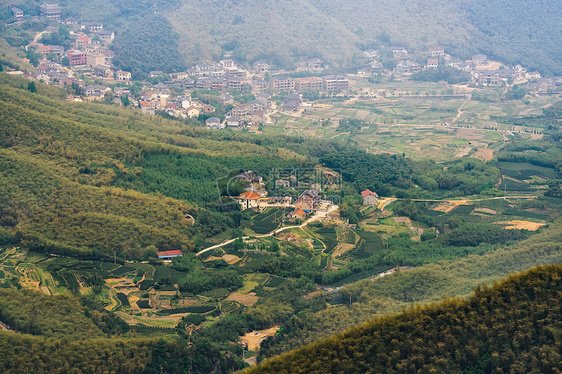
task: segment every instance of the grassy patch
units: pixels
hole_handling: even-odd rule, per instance
[[[474,205],[460,205],[458,206],[449,213],[452,215],[469,215],[474,209]]]
[[[285,279],[283,278],[272,275],[271,275],[269,279],[264,285],[264,286],[273,288],[277,287],[284,282],[285,282]]]
[[[287,254],[290,255],[298,257],[303,257],[309,260],[313,258],[313,254],[307,250],[305,250],[296,246],[292,244],[290,244],[284,249]]]
[[[190,314],[186,316],[181,319],[188,324],[198,325],[205,321],[206,321],[206,317],[201,315],[202,314]]]

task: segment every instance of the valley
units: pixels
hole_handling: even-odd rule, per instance
[[[0,6],[0,339],[1,373],[133,373],[410,372],[492,373],[557,372],[560,365],[560,275],[562,228],[562,85],[558,3],[438,0],[433,2],[362,1],[344,6],[329,0],[277,3],[164,0],[141,3],[70,0],[55,4],[10,0]]]

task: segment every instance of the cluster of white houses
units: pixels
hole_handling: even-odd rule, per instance
[[[485,69],[489,66],[492,66],[486,55],[481,54],[477,54],[465,61],[454,58],[445,52],[445,49],[441,46],[436,46],[430,48],[421,55],[425,57],[425,64],[414,61],[413,57],[406,48],[398,47],[391,48],[394,57],[397,61],[396,65],[391,71],[385,70],[384,65],[379,60],[379,55],[378,51],[367,51],[363,53],[370,59],[370,63],[364,67],[358,70],[358,74],[363,75],[393,74],[400,77],[406,77],[425,69],[437,69],[442,65],[452,67],[470,73],[472,78],[472,83],[483,86],[497,86],[510,79],[526,79],[532,81],[537,80],[541,78],[540,73],[536,72],[528,72],[523,67],[519,66],[513,68],[491,69],[493,68]]]

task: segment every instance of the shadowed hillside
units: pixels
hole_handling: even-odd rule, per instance
[[[522,274],[513,276],[502,282],[491,287],[477,287],[473,296],[466,300],[453,299],[421,308],[411,309],[395,316],[380,318],[341,334],[268,361],[246,373],[364,373],[368,372],[387,373],[438,372],[445,373],[490,373],[495,372],[530,373],[559,373],[562,348],[561,321],[562,265],[553,265],[533,269]]]

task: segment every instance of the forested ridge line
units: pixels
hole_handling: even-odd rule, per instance
[[[531,70],[539,70],[544,74],[561,74],[562,37],[558,23],[562,10],[557,0],[509,0],[494,1],[412,0],[404,4],[397,0],[386,1],[360,0],[350,4],[327,0],[273,2],[269,1],[249,1],[241,3],[223,3],[206,0],[162,0],[153,7],[128,1],[112,4],[102,0],[73,0],[61,5],[66,13],[86,20],[106,22],[106,27],[116,30],[114,45],[116,53],[115,64],[137,76],[147,76],[150,70],[181,71],[191,64],[214,60],[218,61],[228,54],[240,63],[248,65],[257,60],[266,59],[281,67],[293,67],[294,63],[317,57],[333,65],[344,68],[356,67],[365,62],[360,52],[370,48],[400,46],[419,53],[435,45],[444,45],[446,52],[463,59],[468,59],[478,52],[511,65],[521,64]],[[23,6],[19,0],[10,0],[15,5]]]
[[[321,373],[332,372],[363,373],[367,372],[390,373],[431,372],[464,373],[510,372],[519,373],[555,373],[561,369],[562,337],[560,333],[562,326],[562,265],[548,265],[535,268],[520,274],[510,276],[505,280],[490,287],[484,285],[476,288],[473,295],[467,299],[450,299],[423,307],[411,308],[398,315],[379,318],[339,335],[315,343],[287,354],[269,360],[255,368],[249,369],[244,373]]]

